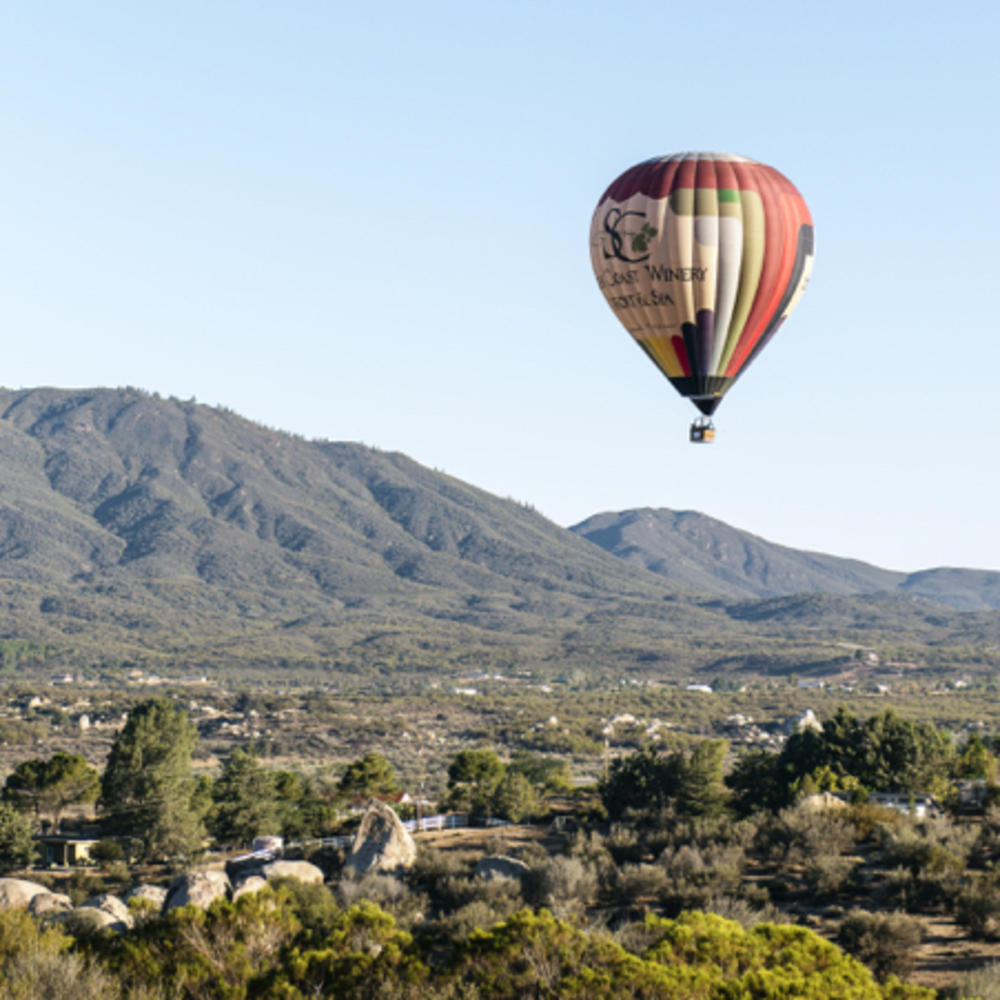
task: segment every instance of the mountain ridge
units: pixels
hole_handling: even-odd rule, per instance
[[[739,598],[768,598],[806,593],[855,595],[899,591],[941,603],[960,611],[1000,610],[1000,572],[939,566],[911,573],[889,570],[858,560],[783,546],[695,511],[645,507],[595,514],[568,529],[627,561],[692,589]]]
[[[772,663],[776,671],[835,661],[846,644],[919,642],[933,646],[937,662],[975,638],[990,663],[1000,630],[995,613],[955,613],[939,600],[957,590],[968,599],[993,587],[993,579],[930,573],[918,583],[934,591],[936,604],[898,588],[876,599],[832,598],[754,606],[760,595],[692,590],[692,580],[672,580],[549,521],[536,511],[421,465],[405,455],[346,442],[313,441],[257,425],[231,411],[129,389],[0,389],[0,666],[27,645],[48,662],[87,667],[112,663],[196,668],[299,667],[341,677],[358,671],[387,677],[474,669],[595,672],[640,670],[670,676]],[[727,571],[738,584],[756,556],[731,532],[700,544],[731,553]],[[894,583],[880,569],[854,564],[855,583]],[[701,578],[712,584],[713,564],[702,559]],[[819,568],[834,574],[836,557],[824,557]]]

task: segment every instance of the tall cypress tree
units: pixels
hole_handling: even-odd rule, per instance
[[[130,838],[139,845],[139,854],[145,861],[192,855],[200,849],[206,834],[202,819],[193,801],[196,784],[191,768],[191,757],[196,738],[195,728],[183,710],[174,706],[169,698],[162,696],[141,703],[133,709],[125,726],[113,745],[102,780],[102,804],[105,809],[110,833]]]

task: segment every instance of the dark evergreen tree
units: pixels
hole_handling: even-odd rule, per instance
[[[141,703],[134,707],[125,726],[114,742],[102,780],[102,805],[106,812],[109,833],[130,838],[145,861],[195,854],[201,847],[206,834],[201,814],[195,804],[197,785],[191,771],[191,757],[196,737],[195,729],[183,710],[174,706],[169,698],[161,696]]]
[[[659,811],[666,807],[676,796],[679,789],[683,759],[678,753],[662,757],[651,744],[634,753],[612,762],[608,776],[600,785],[600,797],[611,819],[619,819],[628,811]]]
[[[723,778],[723,764],[730,745],[726,740],[703,740],[694,749],[681,766],[677,794],[677,808],[681,815],[715,817],[724,812],[729,797]]]
[[[393,796],[398,794],[401,790],[395,778],[391,765],[382,755],[373,752],[360,759],[349,764],[338,786],[339,795],[348,799],[367,798],[375,796]]]
[[[461,751],[455,757],[448,769],[448,803],[450,808],[478,814],[490,815],[493,809],[493,796],[506,774],[506,767],[494,751],[487,749],[470,749]]]
[[[220,844],[235,845],[246,843],[258,835],[276,834],[281,830],[276,793],[276,785],[273,773],[264,768],[258,759],[251,751],[236,748],[224,763],[221,774],[212,787],[213,808],[210,814],[209,825],[210,832]]]

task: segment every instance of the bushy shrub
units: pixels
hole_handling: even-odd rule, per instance
[[[633,907],[644,904],[648,905],[654,903],[667,893],[670,885],[667,874],[662,866],[646,864],[627,864],[613,870],[613,874],[606,884],[602,884],[605,893],[615,905]]]
[[[915,821],[908,819],[894,826],[881,826],[876,832],[882,863],[894,868],[880,886],[879,895],[886,904],[913,912],[935,912],[949,907],[965,886],[966,867],[977,835],[975,828],[957,826],[942,816],[930,821]]]
[[[923,928],[919,921],[905,913],[872,913],[862,910],[852,910],[840,923],[837,934],[837,941],[845,950],[868,966],[879,980],[885,980],[889,975],[906,976],[912,969],[915,957],[913,952],[923,939]]]
[[[839,855],[821,855],[811,859],[803,868],[803,880],[813,893],[824,898],[835,896],[843,892],[850,882],[850,877],[856,866],[856,861],[852,858]]]
[[[106,865],[125,860],[125,853],[121,844],[113,838],[103,838],[91,847],[90,852],[91,859],[100,864]]]
[[[839,855],[852,848],[855,842],[854,828],[848,821],[827,810],[816,811],[793,806],[763,820],[759,826],[754,848],[767,859],[783,866],[808,864],[823,856]]]
[[[757,905],[746,898],[722,895],[710,897],[702,908],[703,912],[714,914],[728,920],[732,920],[741,925],[745,930],[762,923],[779,923],[785,919],[780,910],[768,902]]]
[[[0,1000],[103,1000],[113,1000],[120,995],[118,984],[101,968],[78,955],[66,952],[70,940],[53,928],[42,928],[23,910],[0,911]]]
[[[982,940],[1000,940],[1000,888],[996,875],[991,874],[975,878],[966,883],[956,899],[954,913],[956,922],[961,926],[974,938]]]
[[[604,840],[604,846],[616,864],[622,864],[628,862],[637,863],[641,861],[646,851],[637,831],[626,823],[616,823],[611,826],[608,836]]]
[[[972,855],[973,861],[978,865],[983,866],[1000,860],[1000,805],[991,805],[986,808],[983,822],[980,827],[976,841],[973,846]]]
[[[675,916],[688,909],[703,909],[711,898],[738,893],[745,857],[740,846],[710,845],[699,848],[689,845],[665,850],[657,861],[666,874],[666,882],[660,894],[660,902],[666,914]]]
[[[593,901],[597,887],[597,877],[592,868],[577,858],[557,855],[531,868],[523,880],[523,889],[526,900],[535,906],[546,907],[559,917],[580,911]]]
[[[876,831],[884,864],[907,867],[914,875],[962,874],[980,834],[975,827],[960,827],[946,817],[936,817],[920,821],[907,820],[892,827],[882,826]]]
[[[422,898],[417,894],[413,894],[405,882],[395,875],[379,873],[368,873],[359,878],[349,877],[342,877],[333,888],[335,900],[344,910],[363,902],[371,902],[398,920],[403,920],[409,915],[423,911]]]
[[[979,969],[969,972],[962,976],[955,982],[939,992],[939,1000],[1000,1000],[1000,962],[994,962]]]

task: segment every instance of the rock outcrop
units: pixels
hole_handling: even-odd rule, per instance
[[[134,899],[152,903],[158,911],[162,909],[169,891],[164,887],[150,884],[138,884],[127,891],[123,899],[127,903]]]
[[[105,925],[117,930],[131,929],[134,924],[134,918],[126,903],[116,896],[106,893],[102,893],[89,898],[76,909],[95,909],[111,918]]]
[[[231,898],[235,900],[244,895],[258,892],[267,887],[267,880],[262,876],[258,874],[250,874],[243,878],[234,885]]]
[[[395,812],[383,803],[373,799],[364,815],[350,854],[345,863],[345,870],[360,875],[370,872],[393,872],[411,867],[416,859],[417,851],[415,842]]]
[[[269,881],[281,878],[292,878],[308,884],[322,884],[324,880],[324,875],[322,870],[312,863],[302,860],[291,860],[279,859],[263,865],[260,870],[260,874]]]
[[[190,872],[180,876],[171,883],[163,906],[164,913],[186,905],[195,905],[205,910],[215,899],[227,897],[231,890],[230,882],[224,872],[207,870]]]
[[[11,878],[0,878],[0,910],[5,909],[26,908],[37,895],[44,894],[51,894],[48,888],[40,884],[23,879]]]
[[[43,892],[35,895],[30,901],[27,908],[30,913],[35,916],[49,916],[54,914],[67,912],[73,908],[70,897],[64,894],[49,892]]]
[[[477,862],[475,868],[475,874],[488,881],[500,878],[521,879],[529,872],[529,866],[522,861],[512,857],[501,855],[493,855],[480,858]]]

